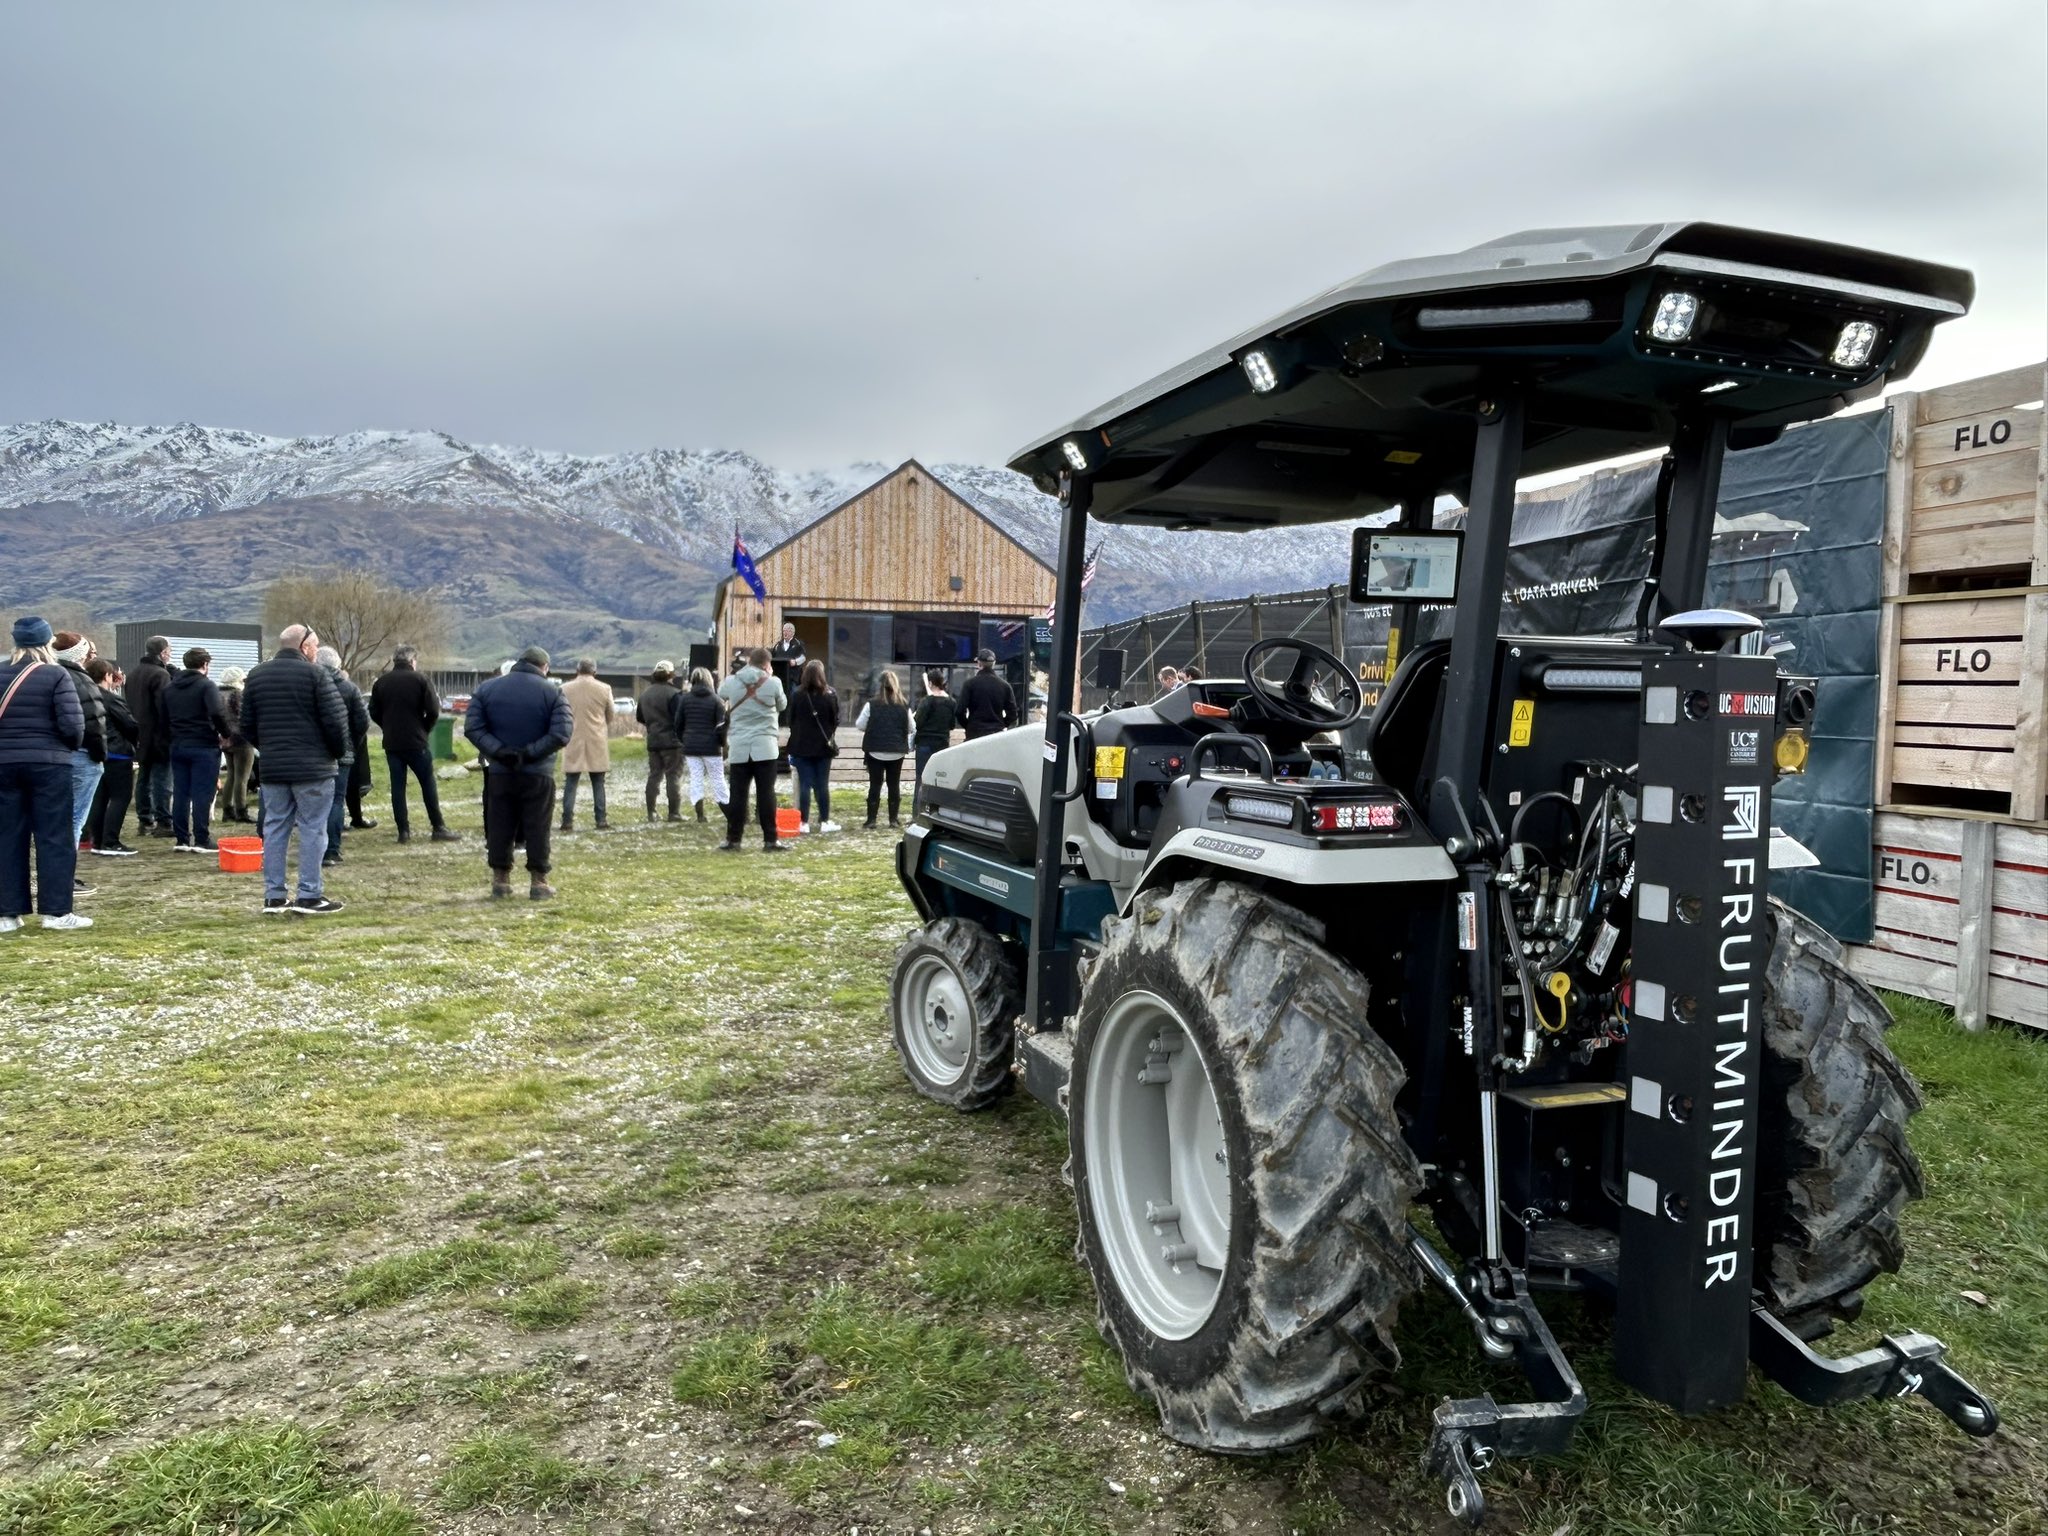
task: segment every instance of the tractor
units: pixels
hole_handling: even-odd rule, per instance
[[[1418,1290],[1442,1295],[1489,1359],[1520,1366],[1529,1400],[1447,1399],[1435,1409],[1426,1455],[1455,1518],[1481,1520],[1481,1474],[1496,1458],[1560,1453],[1588,1399],[1537,1304],[1544,1292],[1582,1292],[1610,1316],[1616,1373],[1635,1390],[1688,1415],[1740,1402],[1751,1364],[1806,1403],[1920,1395],[1971,1436],[1995,1432],[1997,1411],[1916,1331],[1842,1357],[1815,1348],[1902,1259],[1900,1210],[1924,1185],[1906,1130],[1919,1090],[1885,1043],[1889,1015],[1826,931],[1771,896],[1771,871],[1815,860],[1771,825],[1773,783],[1804,769],[1817,689],[1763,654],[1755,617],[1702,607],[1723,458],[1874,395],[1915,368],[1937,323],[1967,312],[1969,273],[1839,245],[1702,223],[1534,231],[1365,273],[1037,438],[1010,461],[1062,506],[1047,719],[934,755],[896,859],[921,923],[895,956],[889,1008],[897,1053],[916,1090],[964,1112],[987,1108],[1018,1085],[1066,1119],[1079,1242],[1105,1336],[1173,1439],[1218,1453],[1268,1453],[1341,1424],[1397,1362],[1396,1312]],[[1350,523],[1350,600],[1390,608],[1389,676],[1371,715],[1352,663],[1298,637],[1255,642],[1237,678],[1193,680],[1151,705],[1075,713],[1082,567],[1091,518],[1209,535],[1320,521]],[[1502,587],[1518,478],[1661,450],[1653,542],[1632,634],[1502,635]],[[1462,528],[1436,527],[1442,496],[1465,505]],[[1427,607],[1448,635],[1415,641]]]

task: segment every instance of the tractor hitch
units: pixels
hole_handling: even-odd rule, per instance
[[[1923,1396],[1968,1435],[1985,1438],[1997,1430],[2000,1418],[1993,1403],[1944,1362],[1945,1346],[1939,1339],[1917,1332],[1885,1336],[1877,1347],[1844,1357],[1823,1357],[1761,1306],[1751,1312],[1750,1355],[1755,1364],[1791,1395],[1810,1405],[1826,1406],[1871,1398]]]
[[[1477,1478],[1500,1456],[1521,1457],[1561,1454],[1567,1449],[1588,1402],[1583,1388],[1532,1299],[1522,1272],[1501,1266],[1488,1271],[1488,1283],[1459,1283],[1444,1260],[1411,1228],[1411,1247],[1433,1279],[1447,1286],[1473,1321],[1488,1355],[1495,1354],[1499,1341],[1507,1342],[1538,1397],[1536,1401],[1501,1405],[1491,1395],[1444,1401],[1436,1408],[1426,1458],[1427,1468],[1445,1484],[1446,1506],[1452,1517],[1477,1526],[1485,1517],[1485,1496]]]

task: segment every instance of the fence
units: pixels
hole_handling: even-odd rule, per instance
[[[1082,708],[1095,709],[1115,700],[1148,700],[1157,692],[1155,679],[1158,669],[1196,667],[1209,675],[1237,676],[1245,649],[1262,639],[1302,637],[1345,656],[1346,592],[1340,585],[1308,590],[1193,603],[1181,608],[1162,610],[1083,632],[1081,655]],[[1098,663],[1104,650],[1122,650],[1124,658],[1123,681],[1115,690],[1098,685]]]

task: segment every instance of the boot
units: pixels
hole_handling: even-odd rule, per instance
[[[706,821],[706,817],[703,800],[693,802],[695,813],[695,818],[698,822],[702,823]]]
[[[538,901],[551,899],[556,895],[556,891],[543,874],[533,874],[530,878],[529,896],[531,900]]]
[[[493,899],[502,899],[509,898],[513,892],[511,877],[512,871],[508,869],[492,869],[492,885],[490,894]]]

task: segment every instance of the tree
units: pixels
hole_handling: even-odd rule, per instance
[[[264,594],[263,627],[272,636],[294,623],[309,625],[340,654],[343,670],[352,674],[371,671],[399,645],[411,644],[420,650],[422,665],[430,664],[446,646],[448,630],[445,616],[437,600],[428,592],[398,588],[361,571],[345,569],[288,572],[273,581]]]

